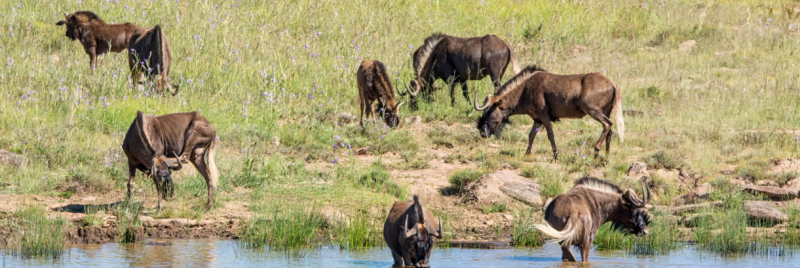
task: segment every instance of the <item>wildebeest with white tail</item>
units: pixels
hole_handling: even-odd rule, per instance
[[[426,267],[430,266],[429,261],[430,255],[436,240],[442,238],[442,224],[441,219],[438,219],[438,230],[434,229],[433,214],[422,207],[416,195],[415,195],[412,202],[396,201],[390,211],[384,226],[384,237],[394,259],[394,266],[404,266]]]
[[[528,115],[534,120],[534,124],[530,132],[526,154],[530,154],[534,138],[543,125],[546,129],[553,153],[554,160],[559,157],[554,138],[552,123],[562,118],[581,118],[588,114],[603,125],[603,131],[595,146],[595,159],[598,155],[604,140],[608,156],[612,134],[611,127],[613,123],[610,119],[613,110],[620,142],[624,140],[624,125],[622,107],[622,96],[618,87],[612,80],[602,74],[596,73],[565,75],[552,74],[536,66],[528,66],[486,98],[484,105],[478,106],[476,91],[474,109],[484,112],[477,122],[477,127],[482,137],[487,138],[493,135],[498,136],[509,116],[521,114]]]
[[[131,37],[128,44],[129,50],[129,66],[132,74],[131,77],[134,87],[139,83],[155,80],[157,92],[163,92],[166,88],[173,96],[177,94],[180,86],[171,84],[169,77],[172,57],[172,50],[169,42],[159,24],[154,27],[146,29],[142,28],[138,28]]]
[[[131,23],[113,24],[108,24],[102,20],[99,16],[92,12],[88,11],[80,11],[70,14],[64,13],[64,20],[58,21],[55,25],[66,25],[66,36],[72,40],[79,40],[83,46],[85,52],[90,56],[90,67],[93,71],[96,67],[96,61],[97,55],[102,55],[109,52],[120,52],[126,49],[128,45],[128,41],[134,33],[135,30],[139,28],[137,25]]]
[[[642,236],[648,234],[647,225],[651,221],[645,207],[649,200],[649,190],[644,182],[642,186],[643,199],[639,199],[633,190],[629,189],[623,192],[619,187],[611,183],[593,177],[584,177],[577,181],[576,185],[569,191],[554,198],[547,206],[544,213],[545,224],[537,224],[533,226],[560,244],[562,251],[562,261],[576,262],[571,250],[572,245],[577,245],[581,252],[583,262],[587,262],[590,249],[600,226],[607,222],[613,222],[615,226],[623,227],[627,232]]]
[[[393,128],[399,124],[399,110],[404,102],[396,103],[394,92],[390,79],[387,74],[385,65],[381,62],[376,60],[366,60],[361,62],[357,72],[357,83],[359,91],[360,117],[360,124],[363,130],[363,118],[365,113],[368,119],[374,112],[373,102],[377,100],[380,113],[387,125]]]
[[[495,35],[487,35],[482,37],[462,38],[446,35],[439,33],[435,33],[425,39],[424,44],[413,53],[413,63],[415,78],[407,85],[407,92],[411,95],[412,105],[416,105],[416,98],[420,92],[427,95],[431,94],[433,83],[440,78],[451,83],[450,87],[451,105],[455,105],[454,91],[456,83],[461,84],[463,96],[469,103],[469,97],[467,85],[468,80],[480,80],[489,75],[495,87],[499,87],[507,67],[511,65],[515,74],[519,72],[519,68],[514,57],[513,51],[509,44]]]
[[[158,195],[158,212],[162,209],[162,199],[173,194],[174,186],[171,177],[171,170],[180,170],[182,166],[181,162],[190,161],[205,179],[208,189],[208,200],[206,207],[211,208],[214,202],[214,193],[220,175],[214,161],[214,154],[217,143],[216,138],[216,132],[205,118],[197,112],[177,113],[158,116],[147,115],[137,110],[137,115],[127,132],[122,145],[123,150],[128,159],[129,175],[127,198],[130,200],[136,169],[150,175],[155,183]]]

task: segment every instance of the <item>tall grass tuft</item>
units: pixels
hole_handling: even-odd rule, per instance
[[[536,214],[534,209],[528,209],[516,215],[512,223],[511,244],[516,247],[537,247],[542,245],[545,243],[545,239],[541,232],[534,228],[533,227],[532,223],[542,219],[535,217]]]
[[[356,212],[348,222],[339,222],[337,226],[330,228],[330,232],[332,232],[335,237],[335,241],[341,249],[360,249],[382,245],[383,241],[383,235],[380,220],[370,215],[365,211]]]
[[[45,210],[36,206],[28,206],[14,213],[14,217],[17,219],[16,228],[22,231],[16,234],[19,235],[18,244],[13,246],[13,254],[25,258],[35,258],[40,257],[52,259],[59,259],[64,253],[65,238],[64,229],[68,223],[60,217],[53,219],[48,219]]]
[[[271,208],[270,215],[263,217],[256,217],[245,223],[241,229],[238,244],[245,248],[259,248],[266,246],[275,249],[293,249],[306,247],[315,243],[319,242],[323,223],[323,219],[316,209],[306,210],[302,207],[292,206],[276,206]]]
[[[457,170],[451,173],[449,180],[451,187],[455,188],[460,193],[463,191],[465,186],[470,183],[479,180],[483,175],[488,172],[482,170],[468,169],[460,169],[462,170]]]

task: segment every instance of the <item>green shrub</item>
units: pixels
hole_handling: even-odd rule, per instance
[[[479,180],[483,175],[487,173],[487,172],[481,170],[467,169],[461,169],[453,172],[450,176],[449,181],[451,186],[456,189],[461,193],[466,185],[472,182]]]

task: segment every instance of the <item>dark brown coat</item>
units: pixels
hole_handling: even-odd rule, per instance
[[[588,262],[588,255],[594,239],[600,226],[607,222],[614,222],[616,226],[621,226],[631,233],[641,236],[648,234],[647,226],[650,220],[644,206],[649,202],[649,190],[642,184],[642,192],[644,200],[638,198],[632,189],[623,192],[618,186],[595,178],[585,177],[578,181],[571,190],[554,198],[546,207],[544,214],[546,224],[535,224],[534,227],[551,237],[560,244],[562,251],[562,260],[572,262],[576,261],[571,251],[571,246],[577,245],[581,252],[583,262]]]
[[[173,96],[178,93],[179,87],[170,83],[169,75],[172,57],[172,50],[169,41],[159,25],[154,26],[156,27],[146,29],[142,28],[136,29],[134,33],[129,40],[128,44],[129,50],[129,66],[131,70],[134,86],[138,83],[142,81],[145,76],[149,80],[156,79],[156,87],[159,92],[163,92],[167,88]]]
[[[418,198],[415,194],[412,201],[407,202],[399,201],[395,202],[391,209],[384,226],[384,237],[394,259],[394,266],[405,266],[428,267],[430,255],[436,240],[442,238],[442,223],[440,219],[438,221],[438,230],[434,229],[433,214],[429,211],[424,209],[419,202]]]
[[[613,123],[610,119],[613,109],[620,142],[624,139],[624,125],[622,109],[622,97],[619,89],[616,84],[607,77],[598,73],[567,75],[559,75],[550,73],[535,66],[529,66],[496,90],[494,96],[489,95],[483,106],[478,106],[476,91],[475,109],[483,112],[476,125],[482,137],[488,137],[492,135],[499,135],[503,125],[511,115],[523,114],[528,115],[535,121],[530,133],[526,154],[530,154],[533,140],[543,124],[553,149],[554,160],[558,155],[551,123],[562,118],[581,118],[588,114],[603,125],[603,131],[595,146],[595,157],[597,157],[603,141],[606,141],[606,153],[608,155],[612,133],[611,128]]]
[[[120,52],[126,49],[128,45],[128,41],[135,31],[139,27],[132,23],[114,24],[107,24],[94,13],[89,11],[79,11],[72,14],[65,14],[65,19],[57,22],[56,25],[66,25],[66,36],[72,40],[79,40],[83,46],[85,51],[90,56],[90,67],[93,71],[96,67],[96,61],[97,55],[102,55],[109,52]]]
[[[208,197],[207,208],[211,207],[214,201],[214,191],[217,186],[219,174],[214,161],[214,153],[216,145],[216,132],[205,118],[197,112],[179,113],[156,116],[147,115],[137,110],[137,116],[128,130],[123,142],[122,148],[128,159],[129,168],[128,199],[130,199],[135,174],[137,169],[151,176],[155,182],[158,193],[158,210],[160,211],[162,207],[161,199],[172,192],[171,170],[179,170],[182,166],[181,162],[191,161],[201,175],[205,178],[208,188]]]
[[[515,74],[519,72],[519,68],[515,60],[513,51],[510,45],[495,35],[487,35],[482,37],[462,38],[435,33],[425,39],[425,43],[414,52],[413,60],[415,77],[408,85],[407,89],[413,101],[421,91],[430,96],[433,84],[438,79],[442,79],[448,82],[452,82],[450,86],[451,105],[454,105],[455,84],[460,83],[464,97],[469,103],[467,80],[480,80],[487,76],[491,78],[493,84],[498,87],[507,67],[511,65]],[[414,100],[411,105],[415,105]]]
[[[390,79],[386,71],[385,65],[379,61],[366,60],[361,63],[357,72],[357,81],[359,92],[360,116],[360,124],[363,130],[363,118],[365,113],[368,118],[374,114],[373,102],[377,100],[380,112],[386,124],[394,129],[399,123],[399,109],[404,102],[396,103],[394,92]]]

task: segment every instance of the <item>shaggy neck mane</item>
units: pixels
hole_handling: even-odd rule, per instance
[[[87,22],[97,21],[98,23],[102,24],[106,24],[99,16],[92,12],[88,11],[78,11],[73,14],[77,17],[82,17],[86,18]]]
[[[617,186],[609,182],[592,177],[583,177],[576,182],[575,187],[581,186],[602,192],[614,194],[623,194],[623,191]]]
[[[373,84],[379,84],[384,90],[377,90],[380,96],[384,105],[393,106],[390,108],[394,108],[395,103],[392,85],[389,79],[385,65],[377,61],[375,65],[375,74],[373,77]],[[379,81],[374,81],[376,79]]]
[[[541,71],[546,73],[546,70],[542,68],[535,65],[531,65],[526,67],[522,70],[503,85],[501,87],[497,88],[494,95],[500,98],[506,93],[515,91],[522,87],[529,78],[537,72]]]
[[[419,55],[414,60],[415,62],[414,67],[417,78],[419,78],[424,75],[424,71],[429,68],[432,53],[441,40],[445,35],[441,33],[435,33],[430,36],[426,38],[423,45],[419,49]]]

